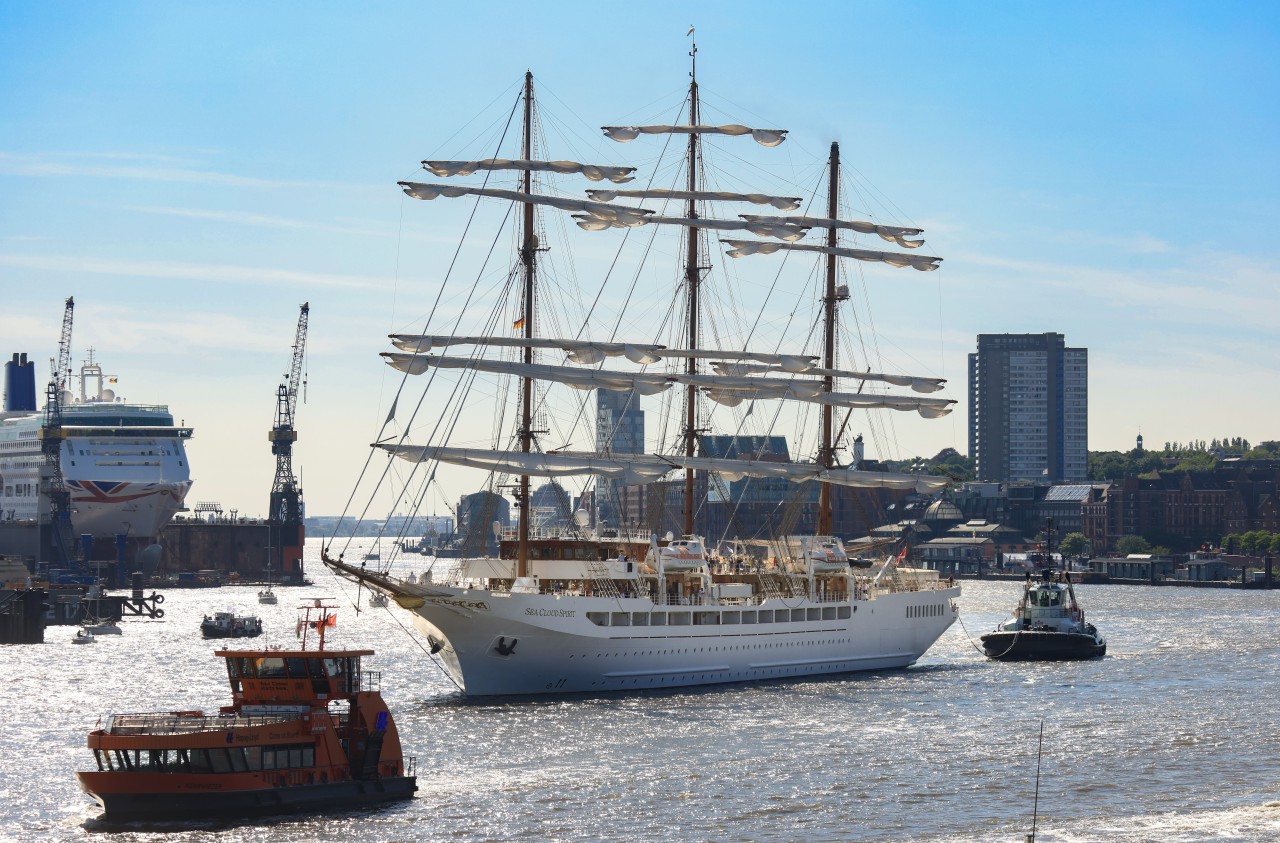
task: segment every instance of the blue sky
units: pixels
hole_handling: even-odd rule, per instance
[[[0,354],[30,352],[46,380],[66,295],[76,296],[75,361],[92,345],[129,399],[166,403],[197,432],[190,448],[196,500],[216,500],[250,514],[264,511],[274,468],[267,437],[300,303],[311,301],[307,403],[300,408],[297,458],[311,514],[337,513],[345,503],[398,385],[377,359],[391,330],[420,330],[457,239],[460,215],[402,197],[394,182],[419,177],[422,157],[483,157],[527,67],[536,73],[552,156],[652,164],[657,146],[605,144],[595,126],[674,117],[687,85],[687,26],[697,25],[699,72],[711,119],[786,127],[792,135],[771,160],[797,179],[815,173],[833,139],[861,185],[849,201],[882,196],[879,221],[918,224],[945,267],[932,275],[873,267],[856,269],[884,346],[907,372],[948,376],[958,410],[943,422],[895,424],[883,457],[966,449],[964,362],[977,333],[1057,331],[1090,351],[1090,449],[1129,448],[1140,429],[1148,443],[1239,435],[1254,441],[1279,438],[1276,220],[1279,208],[1280,7],[1270,3],[778,3],[498,4],[472,8],[429,3],[47,3],[9,0],[0,12]],[[587,289],[617,240],[607,232],[578,252],[577,276]],[[723,179],[755,172],[741,145],[724,145]],[[778,264],[730,275],[747,300]],[[655,302],[676,271],[670,259],[645,283]]]

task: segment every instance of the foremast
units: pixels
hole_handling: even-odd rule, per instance
[[[523,205],[523,234],[520,255],[523,278],[523,311],[520,321],[525,339],[532,339],[534,326],[534,292],[536,276],[535,204],[526,201]],[[530,516],[531,512],[530,479],[529,474],[521,474],[517,496],[519,514],[518,531],[517,577],[526,577],[528,573]],[[528,453],[532,450],[533,436],[532,423],[533,377],[523,377],[522,382],[521,417],[519,434],[521,453]],[[526,71],[524,96],[522,153],[525,161],[532,161],[532,123],[533,79],[531,71]],[[532,170],[525,169],[522,179],[522,191],[525,196],[532,196]],[[533,348],[531,344],[524,347],[523,360],[526,365],[533,364]]]

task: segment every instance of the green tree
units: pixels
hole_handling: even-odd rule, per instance
[[[1274,554],[1280,554],[1280,532],[1273,534],[1268,550],[1269,553]]]
[[[1078,557],[1084,555],[1088,547],[1088,542],[1085,536],[1079,532],[1071,532],[1062,537],[1058,545],[1058,549],[1064,558],[1069,557]]]
[[[1117,552],[1122,556],[1127,556],[1131,554],[1145,554],[1150,552],[1151,547],[1148,541],[1140,535],[1123,536],[1117,543]]]

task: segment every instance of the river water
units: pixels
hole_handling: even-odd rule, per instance
[[[1101,661],[1066,664],[1005,664],[986,661],[974,644],[1017,603],[1019,583],[964,582],[959,623],[912,669],[835,678],[629,695],[476,702],[463,699],[426,655],[404,612],[394,607],[354,612],[355,589],[310,561],[311,588],[279,589],[279,606],[259,606],[253,587],[169,591],[163,621],[126,620],[123,634],[74,647],[74,628],[51,627],[44,645],[0,647],[11,691],[0,731],[0,840],[207,841],[846,841],[1022,841],[1032,822],[1038,730],[1045,724],[1037,826],[1038,841],[1280,841],[1280,761],[1275,734],[1280,681],[1276,628],[1280,592],[1092,585],[1077,587],[1085,609],[1109,640],[1109,655]],[[378,810],[254,821],[107,825],[72,774],[93,764],[83,737],[104,714],[216,707],[230,701],[224,667],[198,629],[203,614],[228,608],[262,617],[268,631],[258,642],[292,645],[296,604],[310,596],[329,596],[344,606],[331,645],[375,648],[366,668],[382,671],[382,689],[398,722],[406,753],[417,757],[420,790],[415,799]]]

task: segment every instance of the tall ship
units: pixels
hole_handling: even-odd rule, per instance
[[[106,374],[91,348],[78,373],[59,390],[60,422],[56,428],[58,467],[67,496],[71,526],[74,534],[110,538],[121,534],[136,540],[154,538],[182,507],[192,483],[185,446],[193,428],[177,425],[167,405],[128,402],[116,394],[117,377]],[[5,406],[0,416],[0,521],[31,521],[48,517],[48,496],[40,493],[43,475],[46,488],[53,474],[43,449],[48,437],[48,411],[36,409],[34,365],[21,353],[6,363]]]
[[[451,331],[395,334],[385,360],[409,381],[425,379],[431,418],[400,420],[373,446],[412,465],[401,496],[415,481],[425,495],[461,465],[490,490],[509,489],[519,510],[516,526],[493,523],[496,551],[481,546],[438,572],[397,577],[391,564],[351,563],[332,546],[322,556],[332,570],[385,595],[407,612],[459,689],[471,696],[624,691],[825,675],[911,666],[956,620],[958,588],[931,573],[906,567],[906,553],[887,553],[869,567],[856,566],[832,528],[832,487],[928,494],[946,486],[948,478],[877,470],[856,459],[842,466],[836,458],[852,412],[908,411],[933,419],[949,412],[954,401],[927,395],[943,388],[943,379],[839,366],[839,310],[851,297],[839,277],[845,259],[927,271],[941,258],[849,246],[840,237],[871,235],[913,251],[920,229],[845,218],[841,214],[839,145],[824,166],[826,214],[777,216],[801,208],[801,197],[709,188],[702,146],[707,139],[750,139],[769,149],[786,140],[786,130],[703,122],[694,46],[690,88],[677,123],[603,127],[606,139],[653,142],[649,183],[664,178],[675,187],[616,188],[636,178],[637,168],[552,160],[539,147],[532,75],[527,73],[515,114],[523,115],[518,157],[423,161],[437,179],[474,177],[475,184],[400,182],[413,199],[470,199],[463,217],[491,202],[517,221],[517,256],[498,304],[478,319],[488,330],[458,331],[469,313],[436,316]],[[551,288],[570,286],[569,272],[543,264],[548,229],[536,212],[545,207],[569,214],[580,228],[625,238],[668,227],[678,233],[681,268],[669,305],[624,309],[613,324],[597,315],[589,292],[581,316],[551,302]],[[728,330],[727,317],[704,306],[734,296],[710,285],[711,232],[762,238],[721,240],[730,258],[786,252],[798,273],[818,279],[820,294],[806,301],[816,320],[801,342],[784,332],[773,347],[752,348],[751,312],[736,315],[747,328]],[[698,512],[724,484],[743,481],[817,491],[815,528],[749,541],[697,534]],[[630,400],[655,402],[670,421],[651,450],[602,448],[574,451],[553,403],[564,392],[569,419],[581,418],[583,407],[570,400],[574,389],[624,393]],[[563,526],[540,525],[530,478],[575,479],[592,486],[596,504],[620,490],[669,502],[681,530],[648,531],[627,517],[610,525],[583,507]],[[781,407],[810,429],[811,461],[709,453],[707,431],[772,430]],[[615,183],[581,197],[546,188],[557,174]],[[481,395],[495,398],[491,443],[463,413]],[[770,206],[771,214],[716,215],[715,208],[745,204]],[[680,148],[678,167],[663,162],[659,154],[668,146]],[[821,243],[796,242],[815,229]],[[633,201],[673,207],[667,214]],[[512,174],[512,189],[491,186]]]

